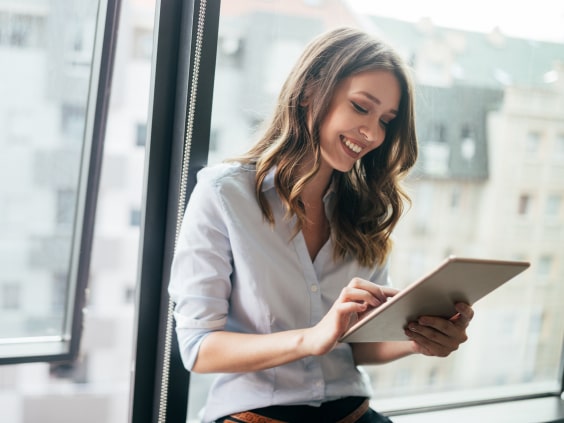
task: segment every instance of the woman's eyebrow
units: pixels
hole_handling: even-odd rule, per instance
[[[360,91],[359,94],[361,94],[365,96],[370,100],[375,103],[375,104],[380,105],[382,104],[380,100],[381,99],[379,99],[370,93],[365,91]],[[388,112],[396,115],[398,114],[398,111],[394,109],[392,109]]]

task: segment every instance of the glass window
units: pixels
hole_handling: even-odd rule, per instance
[[[562,196],[557,194],[553,194],[548,196],[546,203],[546,215],[550,217],[558,217],[560,214],[561,207],[562,201]]]
[[[532,153],[540,162],[543,135],[557,130],[562,121],[552,111],[560,103],[547,101],[547,91],[560,102],[564,99],[556,84],[548,86],[543,75],[554,70],[554,63],[564,60],[564,50],[560,45],[538,39],[533,42],[517,35],[484,28],[476,16],[474,29],[471,20],[453,22],[455,17],[434,19],[435,14],[444,12],[409,7],[386,14],[393,6],[352,0],[349,8],[342,8],[339,2],[324,2],[314,9],[300,9],[300,18],[272,2],[238,1],[222,6],[220,20],[220,47],[229,36],[237,38],[237,66],[226,60],[219,48],[212,113],[213,154],[208,158],[211,164],[245,151],[255,138],[256,129],[271,112],[281,83],[300,50],[317,33],[338,25],[358,26],[373,32],[394,46],[413,67],[416,83],[417,124],[420,143],[420,157],[417,167],[407,182],[413,205],[397,227],[391,262],[392,278],[401,289],[443,259],[445,254],[531,260],[537,269],[524,274],[476,305],[476,317],[470,328],[470,341],[449,358],[439,360],[415,356],[386,365],[366,367],[381,407],[390,409],[428,405],[432,403],[458,402],[536,392],[559,392],[561,384],[559,370],[564,330],[564,313],[548,296],[564,295],[564,286],[546,280],[545,275],[563,271],[564,252],[554,250],[549,257],[539,251],[555,249],[550,240],[539,246],[529,243],[531,231],[542,230],[544,222],[532,214],[534,188],[535,198],[545,198],[548,190],[563,189],[564,179],[553,178],[550,188],[538,178],[531,182],[523,168]],[[189,420],[195,422],[213,376],[192,374],[190,381]],[[546,211],[555,214],[558,200],[551,196]],[[538,118],[543,118],[543,134],[538,129]],[[541,336],[548,328],[555,337]],[[506,11],[495,15],[497,19],[505,19]],[[514,216],[530,216],[528,220],[508,218]],[[453,208],[457,211],[455,220],[451,217]],[[525,154],[510,154],[521,149]],[[520,148],[514,143],[523,140]],[[286,31],[292,21],[292,31]]]
[[[461,197],[461,190],[459,186],[454,186],[451,192],[451,198],[450,205],[451,209],[455,210],[459,208],[460,207]]]
[[[22,298],[21,292],[21,288],[20,284],[12,282],[12,283],[7,282],[1,285],[1,290],[2,294],[1,301],[1,305],[0,309],[7,311],[9,310],[14,311],[18,310],[21,306]]]
[[[87,122],[92,123],[94,98],[88,92],[96,93],[97,87],[93,82],[99,73],[92,59],[100,57],[100,50],[94,42],[98,14],[103,11],[97,1],[72,2],[65,6],[60,2],[0,2],[0,93],[0,202],[3,210],[0,214],[0,283],[4,305],[0,309],[0,360],[31,360],[43,357],[68,356],[74,341],[73,317],[82,318],[73,312],[77,297],[84,294],[75,289],[85,262],[82,254],[89,253],[88,238],[83,236],[83,220],[95,192],[86,188],[94,181],[89,174],[92,134],[86,131]]]
[[[147,132],[147,125],[144,123],[137,123],[136,126],[136,134],[135,141],[137,146],[145,146],[146,142]]]
[[[556,137],[555,142],[555,146],[554,150],[555,154],[555,157],[560,159],[564,159],[564,134],[558,134]]]
[[[75,191],[68,189],[58,189],[57,194],[56,222],[61,225],[71,225],[74,220],[74,214],[73,214],[75,198],[76,196]]]
[[[139,226],[130,226],[129,210],[140,210],[144,165],[144,149],[136,147],[135,124],[146,121],[149,107],[152,37],[155,2],[150,0],[95,1],[89,0],[32,0],[12,1],[0,0],[0,168],[0,349],[9,344],[22,355],[29,355],[34,343],[67,337],[66,319],[72,317],[76,278],[70,265],[76,235],[93,227],[94,215],[83,225],[79,220],[82,205],[79,179],[86,181],[89,158],[81,153],[90,151],[88,141],[95,130],[102,131],[104,122],[92,122],[97,89],[90,81],[100,77],[102,36],[107,34],[110,48],[118,37],[112,87],[104,92],[104,101],[110,99],[104,150],[104,168],[100,182],[92,250],[83,250],[81,258],[91,258],[87,289],[80,287],[85,307],[73,311],[81,318],[80,353],[75,357],[60,354],[42,358],[57,362],[5,364],[0,366],[0,421],[14,423],[38,422],[122,423],[128,421],[135,311]],[[16,49],[8,40],[23,15],[31,16],[24,40]],[[137,27],[151,33],[144,41],[142,57],[135,57],[133,39]],[[31,336],[21,344],[23,331]]]
[[[541,277],[545,278],[550,276],[551,274],[553,259],[551,255],[541,255],[538,262],[537,271],[538,276]]]
[[[538,131],[532,131],[527,134],[525,148],[526,153],[538,153],[539,149],[540,149],[541,135]]]
[[[130,225],[133,226],[140,226],[141,222],[141,210],[137,208],[130,210]]]
[[[531,196],[527,194],[523,194],[519,196],[518,207],[518,214],[521,215],[527,215],[530,211]]]

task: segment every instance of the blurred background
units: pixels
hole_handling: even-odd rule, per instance
[[[375,389],[374,405],[381,410],[485,397],[489,398],[561,390],[564,314],[564,6],[549,1],[526,5],[504,2],[404,2],[317,0],[224,0],[221,10],[209,156],[210,164],[246,150],[254,141],[257,128],[271,112],[282,81],[307,42],[320,32],[338,25],[358,26],[384,39],[399,51],[412,67],[417,88],[417,125],[421,159],[406,182],[413,204],[396,229],[391,273],[395,286],[402,287],[412,282],[449,255],[529,260],[532,268],[475,305],[476,317],[470,328],[470,340],[447,360],[413,356],[390,365],[367,367]],[[57,334],[71,293],[68,265],[73,228],[96,32],[98,2],[91,0],[0,0],[0,345],[16,337]],[[135,327],[134,323],[141,220],[156,3],[150,0],[123,0],[103,161],[84,329],[79,359],[71,363],[37,363],[0,366],[0,421],[8,423],[65,422],[121,423],[128,420]],[[212,377],[192,375],[190,384],[189,421],[196,421]]]

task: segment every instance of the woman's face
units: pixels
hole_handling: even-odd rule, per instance
[[[344,172],[351,170],[357,160],[381,145],[385,140],[387,126],[397,116],[401,94],[400,86],[396,77],[389,71],[378,70],[363,72],[349,77],[341,81],[336,87],[327,114],[321,123],[319,131],[320,136],[321,166]]]

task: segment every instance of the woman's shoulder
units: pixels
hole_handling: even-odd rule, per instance
[[[197,175],[197,180],[198,184],[202,185],[222,191],[229,187],[238,187],[244,189],[248,187],[254,190],[254,185],[256,170],[254,166],[235,162],[228,162],[224,163],[220,163],[207,166],[200,170]]]

